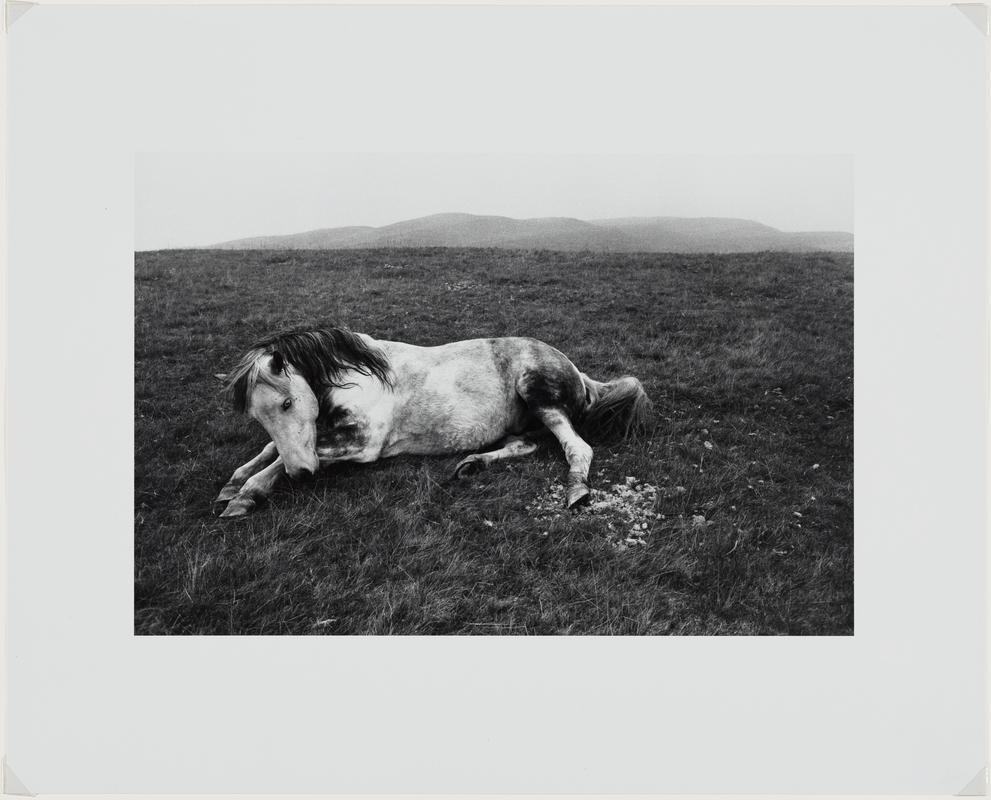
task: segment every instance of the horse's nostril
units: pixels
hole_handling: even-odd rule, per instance
[[[299,468],[289,475],[295,481],[301,483],[306,483],[312,481],[315,476],[314,471],[307,468]]]

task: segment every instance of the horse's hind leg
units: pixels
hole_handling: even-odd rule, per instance
[[[233,499],[239,492],[241,488],[250,477],[258,472],[277,456],[277,451],[274,442],[269,442],[259,454],[236,470],[227,483],[221,490],[214,503],[223,503]]]
[[[569,508],[588,501],[590,494],[588,483],[588,476],[592,459],[592,449],[576,432],[564,410],[553,407],[534,408],[534,413],[560,442],[569,465],[569,473],[567,489],[567,504]]]
[[[517,436],[509,436],[502,440],[500,449],[488,452],[470,455],[459,462],[454,471],[454,477],[459,478],[464,477],[478,469],[486,467],[492,463],[499,460],[524,456],[532,453],[537,449],[538,445],[530,439]]]
[[[270,494],[279,480],[286,474],[282,458],[278,457],[272,464],[258,472],[247,480],[237,494],[228,504],[221,516],[227,518],[244,516],[251,512],[256,506]]]

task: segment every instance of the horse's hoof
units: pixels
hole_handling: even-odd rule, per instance
[[[583,481],[577,482],[577,481],[569,484],[567,495],[567,509],[575,508],[588,503],[590,499],[590,490],[587,484]]]
[[[473,457],[468,457],[464,459],[455,467],[453,475],[456,479],[466,478],[483,470],[486,466],[485,462],[481,459]]]
[[[236,497],[239,492],[241,487],[229,482],[228,484],[223,487],[213,503],[225,503]]]
[[[255,501],[248,497],[241,497],[239,496],[230,501],[224,511],[220,515],[221,518],[233,518],[247,516],[256,506]]]

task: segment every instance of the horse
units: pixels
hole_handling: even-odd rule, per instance
[[[592,448],[575,430],[628,437],[643,432],[650,416],[650,402],[640,381],[630,375],[601,383],[582,373],[562,352],[537,339],[514,337],[463,340],[432,347],[382,340],[340,326],[284,330],[254,343],[229,374],[218,374],[235,409],[259,422],[271,440],[257,456],[236,470],[215,501],[226,506],[220,516],[229,518],[247,515],[270,494],[284,474],[294,481],[312,477],[319,467],[342,461],[366,463],[403,454],[440,455],[490,449],[468,455],[456,465],[453,476],[460,478],[500,460],[525,456],[537,450],[539,438],[550,433],[561,444],[569,467],[565,507],[572,508],[588,501]]]

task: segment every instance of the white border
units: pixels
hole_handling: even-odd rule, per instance
[[[896,5],[906,5],[908,4],[899,3]],[[930,5],[928,4],[918,4],[921,5]],[[34,13],[33,10],[32,12],[28,12],[30,13]],[[858,231],[859,233],[859,228]],[[985,553],[986,555],[986,550]]]

